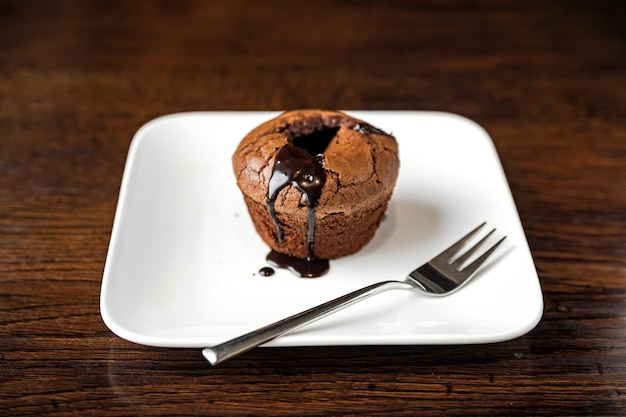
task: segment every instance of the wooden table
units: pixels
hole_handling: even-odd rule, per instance
[[[626,27],[623,1],[332,1],[301,2],[117,1],[0,1],[0,414],[5,415],[381,415],[626,415]],[[140,126],[158,115],[191,110],[278,110],[304,107],[397,110],[439,110],[461,114],[478,122],[491,134],[504,166],[532,251],[544,293],[544,318],[534,330],[519,339],[488,345],[271,348],[259,349],[212,369],[196,349],[152,348],[130,343],[114,335],[100,319],[99,291],[124,165],[131,137]]]

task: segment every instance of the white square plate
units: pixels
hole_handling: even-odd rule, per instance
[[[491,139],[478,124],[457,115],[437,112],[352,111],[348,113],[395,135],[399,143],[401,166],[398,182],[387,213],[374,239],[360,253],[332,261],[329,274],[317,279],[301,279],[282,269],[269,278],[258,274],[269,251],[254,230],[231,170],[231,155],[241,139],[254,127],[279,113],[262,112],[200,112],[176,114],[158,118],[144,125],[133,138],[124,172],[102,284],[101,313],[106,325],[120,337],[141,344],[166,347],[201,347],[216,344],[374,282],[392,279],[400,279],[483,221],[508,236],[494,257],[462,291],[441,299],[410,291],[392,291],[373,297],[272,342],[268,346],[423,344],[456,344],[496,342],[515,338],[531,330],[542,317],[543,303],[541,289],[526,238],[503,171]]]

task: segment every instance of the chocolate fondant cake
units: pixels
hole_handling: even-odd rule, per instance
[[[374,236],[392,194],[399,170],[398,147],[394,137],[364,122],[337,111],[317,110],[298,110],[286,112],[258,126],[242,139],[232,158],[234,173],[256,230],[265,243],[272,249],[274,261],[284,255],[293,260],[302,260],[306,265],[318,260],[334,259],[357,252]],[[317,275],[314,271],[303,275]]]

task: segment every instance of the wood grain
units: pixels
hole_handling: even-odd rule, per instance
[[[0,1],[0,415],[112,416],[117,415],[451,415],[620,416],[626,414],[626,35],[626,9],[621,2],[603,1],[337,1],[295,2],[234,0],[229,2],[177,1]],[[214,369],[195,350],[150,348],[126,342],[107,330],[99,315],[99,289],[129,140],[140,125],[161,114],[194,110],[276,110],[300,108],[439,110],[463,114],[487,128],[499,152],[531,247],[544,292],[545,310],[541,323],[531,333],[510,342],[477,346],[350,347],[258,349]]]

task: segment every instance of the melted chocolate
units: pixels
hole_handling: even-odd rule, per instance
[[[291,257],[273,252],[268,255],[268,261],[274,262],[276,266],[288,269],[300,276],[307,277],[320,276],[328,271],[328,261],[314,258],[314,235],[316,223],[315,214],[315,208],[318,204],[321,197],[321,192],[326,180],[326,173],[322,165],[324,151],[337,132],[339,127],[315,131],[310,134],[296,137],[278,151],[269,184],[267,201],[268,211],[276,227],[279,241],[284,241],[284,233],[275,213],[275,202],[279,193],[285,186],[292,185],[302,192],[304,202],[307,207],[307,237],[308,255],[307,259],[300,259]]]
[[[304,149],[312,156],[323,156],[324,152],[332,140],[336,135],[340,127],[336,127],[334,128],[328,128],[314,132],[310,134],[297,136],[296,134],[292,141],[293,146]]]
[[[259,270],[259,274],[264,277],[268,277],[274,275],[275,271],[272,268],[268,267],[263,267]]]
[[[390,136],[390,135],[383,131],[368,124],[364,123],[355,123],[352,127],[352,129],[359,132],[367,135],[368,134],[373,133],[381,135]]]
[[[319,277],[327,273],[329,269],[329,261],[325,259],[312,258],[304,259],[294,257],[274,251],[271,251],[267,256],[267,261],[274,267],[287,269],[296,275],[303,278],[310,278]]]
[[[326,179],[326,174],[319,160],[310,155],[306,150],[291,145],[287,145],[280,149],[276,158],[268,190],[268,210],[277,228],[279,240],[283,242],[284,238],[282,229],[276,217],[274,206],[276,198],[281,190],[288,185],[292,185],[303,193],[304,201],[308,208],[308,214],[309,228],[307,236],[307,242],[312,250],[315,217],[313,211],[317,205],[321,196],[321,191]]]

